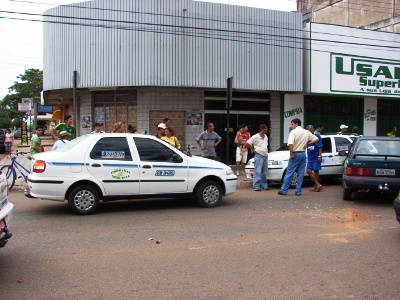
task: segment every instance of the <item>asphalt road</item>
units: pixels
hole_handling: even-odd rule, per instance
[[[395,219],[391,199],[376,195],[349,202],[341,200],[341,185],[328,185],[319,193],[308,191],[311,187],[304,187],[302,197],[295,197],[293,189],[288,196],[277,195],[278,186],[272,187],[272,191],[253,192],[249,183],[242,183],[236,194],[224,198],[223,205],[213,209],[201,209],[193,202],[183,199],[140,201],[122,201],[102,204],[97,215],[77,216],[70,212],[66,203],[62,203],[25,198],[20,191],[11,193],[11,201],[16,207],[12,229],[13,237],[5,248],[0,249],[0,299],[400,299],[400,264],[397,258],[400,247],[400,226]]]

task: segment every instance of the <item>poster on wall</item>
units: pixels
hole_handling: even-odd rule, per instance
[[[202,113],[187,113],[186,118],[186,125],[203,125],[203,120]]]
[[[95,117],[94,122],[105,123],[103,122],[108,122],[109,109],[107,106],[106,108],[102,107],[95,107]]]
[[[82,128],[90,129],[91,127],[91,120],[90,116],[86,116],[82,118]]]

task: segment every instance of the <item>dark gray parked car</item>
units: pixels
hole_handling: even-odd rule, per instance
[[[400,138],[393,137],[360,137],[354,141],[344,162],[342,187],[343,185],[343,200],[352,200],[352,192],[363,192],[376,191],[387,194],[397,195],[400,190]]]

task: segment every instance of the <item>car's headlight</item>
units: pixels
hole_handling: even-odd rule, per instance
[[[278,160],[269,160],[268,163],[268,165],[282,165],[282,161]]]
[[[226,175],[233,175],[234,173],[232,169],[230,168],[228,169],[226,169]]]

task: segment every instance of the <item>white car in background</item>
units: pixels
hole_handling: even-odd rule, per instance
[[[0,171],[0,248],[4,247],[8,241],[8,240],[12,235],[9,228],[13,214],[14,206],[13,204],[9,202],[8,195],[8,189],[6,177],[4,172]]]
[[[336,134],[332,135],[321,135],[323,143],[322,160],[322,168],[320,171],[320,177],[339,177],[342,175],[343,165],[343,160],[345,157],[351,144],[356,137],[349,135],[339,135]],[[286,172],[289,158],[289,149],[287,145],[285,145],[276,151],[270,152],[268,156],[268,167],[267,178],[268,182],[282,182]],[[252,179],[254,171],[254,160],[252,157],[248,162],[245,168],[247,178]],[[296,185],[297,181],[297,172],[295,172],[291,184],[292,187]],[[305,169],[304,171],[306,177],[308,176]]]

